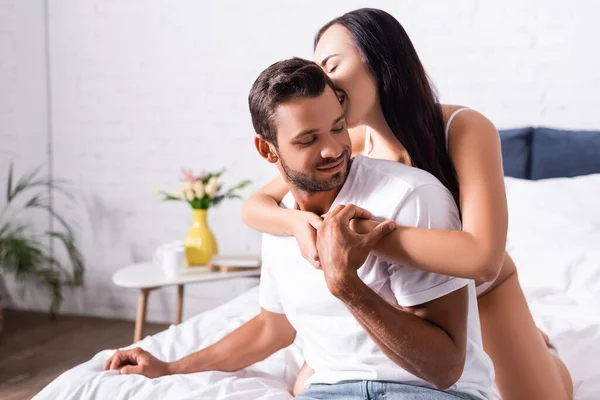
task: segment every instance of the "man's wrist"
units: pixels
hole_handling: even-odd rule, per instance
[[[180,361],[182,360],[178,360],[172,362],[166,363],[167,375],[171,375],[180,374],[186,373],[183,370]]]
[[[345,276],[341,278],[335,280],[330,286],[330,291],[333,295],[339,299],[344,302],[348,300],[357,293],[357,291],[360,287],[365,285],[363,281],[360,279],[356,273],[352,273]]]

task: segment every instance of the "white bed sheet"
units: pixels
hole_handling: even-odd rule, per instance
[[[600,175],[564,180],[552,180],[533,182],[507,178],[507,193],[509,201],[509,231],[507,248],[518,266],[520,280],[538,326],[548,333],[573,376],[576,400],[600,400],[600,201]],[[224,399],[233,400],[266,399],[291,399],[289,392],[302,362],[301,352],[297,343],[263,361],[236,373],[209,372],[165,377],[153,380],[135,375],[121,376],[115,371],[100,372],[103,364],[112,351],[108,349],[97,354],[89,361],[66,372],[45,388],[34,399],[39,400],[74,399]],[[156,335],[144,338],[139,345],[162,360],[172,361],[213,343],[258,313],[258,288],[255,287],[225,305],[199,315]]]
[[[509,210],[509,227],[507,243],[507,250],[514,260],[518,270],[520,282],[537,325],[548,334],[573,377],[576,400],[600,400],[600,174],[570,178],[559,178],[536,181],[529,181],[511,178],[505,178]]]
[[[284,400],[293,398],[290,393],[293,383],[303,361],[299,346],[295,344],[248,368],[234,373],[209,372],[161,377],[156,379],[151,379],[138,375],[121,375],[116,371],[101,371],[104,362],[115,350],[105,350],[98,353],[90,360],[64,373],[42,390],[34,399],[39,400],[76,400],[95,399],[99,400],[152,399],[246,400],[255,399]],[[173,325],[163,332],[145,338],[132,347],[140,346],[163,361],[172,361],[212,344],[257,314],[259,310],[258,301],[258,287],[254,287],[233,300],[217,308],[198,315],[177,326]]]

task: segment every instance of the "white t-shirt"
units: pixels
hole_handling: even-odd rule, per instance
[[[343,303],[329,292],[322,271],[314,268],[302,256],[294,238],[265,235],[263,236],[260,302],[262,308],[275,313],[284,313],[302,340],[305,360],[316,371],[307,383],[335,383],[354,380],[379,380],[431,387],[432,385],[406,371],[389,359],[372,340]],[[347,180],[332,205],[332,209],[339,204],[354,204],[372,212],[377,219],[394,219],[399,225],[448,230],[460,230],[460,222],[456,205],[449,191],[434,177],[425,171],[391,161],[377,160],[357,155],[352,164]],[[414,268],[391,263],[372,254],[358,271],[360,279],[385,300],[395,305],[412,306],[425,303],[468,285],[469,299],[466,359],[463,375],[451,389],[483,398],[489,398],[493,377],[493,365],[483,349],[474,283],[470,280],[425,272]],[[290,192],[282,202],[282,207],[293,208],[296,204]]]

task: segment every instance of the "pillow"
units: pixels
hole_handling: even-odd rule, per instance
[[[504,175],[506,176],[524,179],[530,178],[530,163],[531,143],[533,132],[533,128],[524,128],[499,130],[501,141]]]
[[[531,157],[531,179],[537,180],[558,177],[572,177],[582,175],[600,173],[600,131],[569,131],[546,128],[536,128],[533,134]]]

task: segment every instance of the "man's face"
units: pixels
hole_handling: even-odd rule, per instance
[[[302,98],[286,102],[278,107],[275,114],[275,124],[277,131],[278,146],[276,150],[279,158],[278,166],[282,174],[297,188],[309,193],[328,191],[338,188],[344,184],[350,166],[351,144],[342,108],[336,95],[330,87],[326,87],[322,95],[315,98]]]

